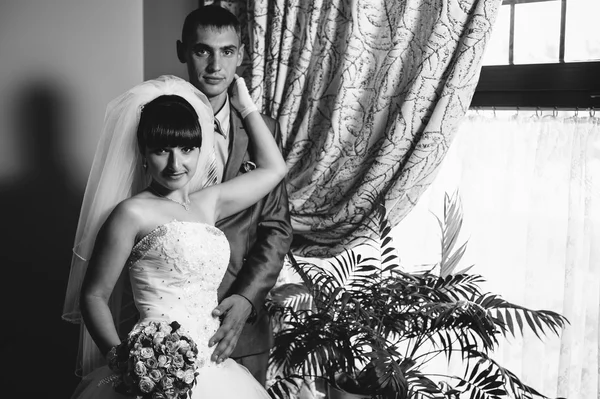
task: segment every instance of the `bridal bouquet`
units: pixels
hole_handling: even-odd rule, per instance
[[[116,374],[113,384],[116,391],[140,399],[183,399],[187,397],[195,383],[198,349],[196,344],[189,335],[182,330],[177,322],[168,323],[163,321],[159,322],[151,322],[139,323],[129,334],[126,340],[113,349],[113,353],[109,357],[109,366]]]

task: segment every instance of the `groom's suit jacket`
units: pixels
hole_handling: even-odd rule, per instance
[[[231,252],[229,265],[218,291],[219,302],[228,295],[239,294],[248,299],[253,305],[256,315],[246,323],[236,347],[231,356],[235,358],[264,352],[271,348],[273,339],[270,321],[264,306],[266,296],[275,283],[282,267],[284,258],[289,249],[292,239],[292,229],[290,221],[287,192],[284,179],[273,191],[251,207],[216,223],[216,226],[224,232],[230,243]],[[254,159],[248,148],[248,137],[241,117],[235,109],[231,107],[231,121],[229,135],[229,156],[224,169],[223,182],[244,172],[243,163]],[[281,136],[278,122],[267,116],[263,115],[264,120],[281,148]]]

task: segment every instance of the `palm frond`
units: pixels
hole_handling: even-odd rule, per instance
[[[399,258],[396,247],[394,246],[392,232],[392,227],[387,218],[384,206],[379,215],[379,224],[380,230],[379,239],[380,245],[379,247],[380,263],[379,267],[381,271],[388,272],[394,270],[400,270],[401,267]]]
[[[487,398],[508,397],[518,399],[531,399],[536,398],[543,399],[547,399],[547,397],[521,381],[516,375],[509,370],[503,367],[485,353],[481,352],[473,351],[470,358],[478,360],[472,369],[467,366],[463,377],[453,376],[459,383],[454,387],[459,390],[464,394],[469,394],[469,397],[478,397]]]
[[[457,190],[451,197],[446,193],[444,197],[444,209],[443,214],[444,218],[443,222],[436,216],[441,232],[441,248],[440,275],[444,277],[452,274],[459,264],[463,257],[467,247],[467,242],[463,243],[458,249],[455,249],[458,244],[458,240],[463,222],[462,210],[462,206]],[[471,267],[461,270],[464,274]]]
[[[332,270],[332,274],[336,280],[339,287],[352,287],[355,282],[359,282],[366,277],[368,277],[377,267],[375,265],[378,261],[377,259],[370,257],[365,257],[353,250],[346,250],[341,254],[336,256],[329,261]]]
[[[286,283],[274,288],[270,292],[270,304],[290,308],[294,310],[309,309],[312,307],[312,296],[305,285],[296,283]]]
[[[488,356],[498,346],[498,337],[518,334],[529,328],[540,338],[550,332],[557,334],[569,321],[559,314],[548,310],[533,310],[507,302],[497,295],[481,292],[480,285],[484,280],[480,275],[466,273],[471,266],[456,272],[466,250],[466,243],[459,244],[458,239],[462,225],[462,208],[457,194],[444,196],[444,220],[437,219],[442,233],[440,275],[430,267],[423,271],[409,273],[402,270],[393,242],[390,225],[383,206],[377,206],[372,214],[369,229],[377,226],[380,239],[371,247],[379,251],[379,256],[366,257],[351,248],[331,260],[327,269],[308,262],[299,262],[290,254],[291,267],[300,275],[303,284],[282,286],[272,292],[270,298],[270,311],[280,323],[275,331],[275,344],[271,352],[270,365],[286,376],[320,377],[336,385],[336,375],[343,375],[357,388],[376,398],[437,399],[513,397],[519,399],[546,398],[519,380],[513,373],[497,364]],[[446,381],[436,382],[421,371],[424,364],[440,354],[448,360],[458,355],[466,365],[463,376],[446,376],[455,386]],[[291,394],[293,386],[285,385],[282,378],[279,394]]]
[[[517,331],[522,334],[524,330],[523,317],[529,327],[536,335],[541,340],[541,334],[546,334],[550,331],[556,335],[570,322],[565,317],[555,312],[547,310],[532,310],[509,302],[497,295],[488,293],[477,298],[476,303],[480,304],[483,308],[489,311],[495,319],[496,323],[503,335],[507,335],[509,331],[514,336]],[[516,326],[513,320],[513,316],[517,322]]]
[[[277,376],[275,378],[275,382],[268,387],[267,392],[272,399],[295,399],[302,386],[306,381],[301,375],[296,374],[292,374],[285,377]]]

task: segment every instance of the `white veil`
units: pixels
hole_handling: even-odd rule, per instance
[[[197,171],[190,181],[190,191],[195,191],[202,187],[208,164],[209,154],[213,149],[213,112],[208,99],[188,82],[175,76],[164,75],[156,79],[141,83],[111,101],[107,107],[102,134],[98,144],[86,188],[80,213],[74,245],[73,254],[62,318],[67,321],[81,324],[81,329],[76,374],[84,376],[97,367],[105,364],[105,360],[91,338],[81,319],[79,300],[80,289],[93,248],[96,236],[100,228],[112,210],[118,203],[144,189],[150,183],[144,172],[138,148],[136,135],[142,106],[160,95],[175,94],[184,98],[193,106],[198,115],[202,133],[202,143]],[[121,311],[124,305],[132,306],[121,301],[127,279],[121,278],[112,293],[110,306],[117,328],[124,322]]]

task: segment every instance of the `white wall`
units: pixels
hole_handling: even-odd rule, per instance
[[[10,320],[10,328],[0,329],[0,342],[27,342],[39,345],[3,345],[4,354],[11,358],[14,369],[29,369],[40,345],[49,364],[33,381],[24,373],[13,373],[11,382],[1,396],[16,397],[26,390],[26,397],[70,397],[78,381],[74,374],[79,327],[60,320],[75,231],[83,194],[108,101],[143,80],[143,4],[141,0],[1,0],[0,5],[0,221],[0,261],[3,285],[0,295],[4,320]]]
[[[197,0],[0,0],[0,221],[0,263],[6,288],[11,285],[19,290],[16,296],[8,289],[0,290],[0,304],[4,304],[3,317],[11,322],[11,329],[0,329],[0,342],[26,342],[47,343],[44,354],[53,364],[37,377],[32,385],[27,373],[17,373],[4,396],[18,396],[18,388],[27,387],[27,397],[46,397],[50,386],[54,397],[69,397],[78,381],[74,374],[79,328],[60,319],[71,258],[71,251],[83,194],[102,127],[106,107],[109,101],[141,81],[163,74],[173,74],[187,78],[185,67],[177,61],[175,47],[185,16],[198,5]],[[35,355],[36,346],[8,345],[5,351],[15,369],[27,369]]]
[[[31,160],[25,159],[27,155],[26,143],[37,137],[23,137],[44,132],[28,131],[28,118],[36,118],[35,111],[22,113],[22,106],[33,96],[43,93],[52,102],[56,102],[56,136],[50,139],[59,141],[52,146],[59,151],[68,175],[64,177],[80,187],[85,184],[108,101],[143,79],[143,25],[142,0],[57,0],[47,1],[25,0],[3,0],[0,6],[0,185],[33,173]]]
[[[156,0],[144,0],[144,79],[152,79],[164,74],[172,74],[187,79],[187,71],[184,64],[178,62],[176,51],[176,42],[181,36],[181,31],[186,15],[199,6],[199,0],[178,0],[174,1]]]

